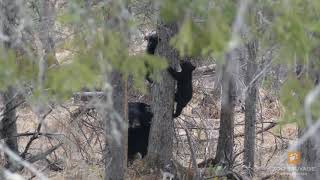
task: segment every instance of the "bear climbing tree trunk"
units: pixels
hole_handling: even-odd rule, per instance
[[[160,75],[159,81],[154,83],[151,89],[152,103],[152,110],[154,114],[150,132],[149,141],[148,153],[147,158],[148,164],[152,167],[164,167],[169,164],[172,158],[173,144],[174,131],[173,126],[174,123],[173,118],[174,98],[175,84],[173,79],[167,71],[163,70]],[[158,23],[157,31],[161,40],[158,46],[157,51],[160,56],[165,57],[168,61],[169,66],[174,67],[179,63],[179,59],[178,52],[174,48],[169,45],[170,38],[174,36],[178,31],[178,25],[175,23],[170,24],[166,24]]]

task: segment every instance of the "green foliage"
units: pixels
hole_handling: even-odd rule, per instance
[[[17,65],[15,60],[15,56],[12,50],[7,53],[4,52],[3,49],[0,49],[0,90],[6,89],[5,88],[8,86],[13,85],[16,80]]]
[[[147,71],[155,72],[154,74],[167,67],[167,61],[157,56],[144,55],[142,56],[128,56],[128,50],[126,46],[119,42],[123,42],[121,35],[118,33],[112,33],[108,32],[105,38],[105,43],[107,43],[103,50],[103,57],[108,60],[111,64],[113,68],[121,71],[125,76],[132,75],[134,82],[134,87],[135,87],[141,90],[145,87],[144,82]],[[158,77],[152,76],[156,81],[157,78]],[[95,48],[99,48],[100,44]],[[148,64],[148,66],[145,65]]]
[[[90,37],[89,40],[84,40],[90,32],[84,31],[76,35],[71,40],[66,42],[62,47],[68,49],[73,49],[76,53],[71,63],[62,66],[58,69],[51,72],[47,80],[47,85],[48,89],[51,89],[52,94],[59,94],[63,97],[67,97],[73,92],[78,91],[83,87],[92,88],[98,84],[102,84],[101,74],[108,74],[113,69],[120,71],[124,76],[124,78],[127,78],[129,74],[132,75],[134,82],[134,87],[143,91],[145,86],[144,82],[147,71],[145,64],[147,63],[150,70],[157,72],[166,67],[167,65],[166,61],[156,56],[145,55],[143,56],[128,56],[128,49],[124,42],[125,42],[124,36],[119,33],[121,32],[107,31],[100,31]]]
[[[299,80],[294,77],[290,77],[286,82],[282,88],[280,96],[280,100],[281,104],[285,107],[282,118],[282,123],[290,123],[297,122],[299,126],[304,126],[305,113],[304,112],[304,106],[303,108],[305,98],[309,91],[313,86],[313,81],[307,78],[308,77],[303,77]],[[318,109],[314,108],[319,106],[319,105],[318,101],[313,107],[312,111],[313,115],[319,117],[319,113]]]
[[[81,20],[81,12],[78,8],[80,7],[75,7],[71,6],[69,10],[68,8],[69,11],[61,11],[59,15],[57,17],[57,21],[63,25],[67,25],[71,23],[73,23],[80,22]]]
[[[181,56],[199,55],[203,55],[220,56],[225,52],[226,48],[226,44],[230,38],[231,26],[233,21],[235,17],[235,4],[231,1],[224,1],[220,3],[220,1],[215,3],[213,7],[208,9],[207,17],[200,13],[198,15],[204,18],[204,22],[200,23],[197,23],[189,16],[186,17],[178,34],[172,39],[171,44],[179,50]],[[203,5],[209,3],[206,1],[202,1],[197,3],[199,4],[195,8],[195,10],[191,14],[198,12],[198,9],[203,9]],[[171,10],[176,11],[175,9],[180,9],[180,6],[175,8],[171,8]],[[193,6],[187,7],[193,10]]]
[[[276,40],[281,46],[280,53],[281,55],[279,59],[284,63],[292,63],[294,58],[302,63],[306,63],[308,57],[320,40],[318,34],[320,30],[319,14],[320,8],[320,4],[318,1],[308,0],[307,1],[301,0],[294,0],[290,1],[281,1],[269,4],[273,10],[274,16],[274,21],[270,29],[271,33],[273,33]]]
[[[92,6],[88,7],[86,4],[85,0],[69,0],[66,7],[61,9],[57,12],[57,15],[56,22],[64,26],[68,26],[68,27],[73,29],[76,31],[82,30],[86,30],[90,29],[94,31],[97,28],[102,28],[105,26],[106,20],[107,15],[110,14],[110,9],[103,1],[99,2]],[[79,27],[81,27],[84,29],[79,29]]]
[[[264,78],[262,82],[261,87],[265,89],[272,89],[273,82],[275,81],[275,78],[271,76],[268,76]]]
[[[83,36],[86,35],[86,31],[85,33],[81,33],[76,36],[70,41],[66,43],[65,47],[73,48],[77,52],[74,56],[70,63],[63,65],[56,69],[49,71],[48,76],[46,83],[47,88],[50,89],[51,95],[55,94],[61,97],[66,98],[74,92],[81,90],[82,87],[93,88],[102,84],[102,75],[105,73],[110,72],[111,64],[118,69],[122,68],[121,64],[127,59],[126,54],[126,50],[120,42],[117,35],[107,34],[105,38],[103,33],[97,33],[96,36],[91,38],[91,42],[89,44],[83,40]],[[121,48],[123,52],[120,52]]]
[[[208,173],[211,177],[212,176],[215,174],[215,167],[210,164],[208,169]]]
[[[144,78],[148,70],[144,64],[148,64],[151,71],[159,71],[167,66],[166,61],[156,56],[143,55],[139,56],[129,56],[128,51],[128,35],[113,27],[108,26],[109,18],[116,17],[120,24],[130,28],[135,27],[137,22],[129,20],[122,22],[123,13],[120,9],[122,1],[113,1],[107,4],[101,1],[88,8],[85,0],[69,0],[66,7],[58,10],[57,23],[65,27],[70,33],[74,33],[71,38],[67,39],[61,47],[69,50],[74,54],[71,61],[49,71],[46,86],[50,93],[65,97],[75,91],[80,90],[82,86],[91,87],[101,83],[102,79],[101,75],[116,69],[123,73],[125,78],[130,74],[134,78],[135,86],[140,89],[144,87]],[[315,59],[314,68],[320,68],[320,49],[317,55],[320,42],[320,1],[310,0],[292,0],[288,1],[258,0],[253,2],[247,13],[247,25],[254,36],[266,46],[275,44],[279,46],[276,59],[281,63],[290,65],[296,62],[304,65]],[[154,0],[145,0],[144,3],[154,3],[155,7],[160,11],[161,19],[167,22],[178,21],[181,25],[180,31],[172,38],[170,43],[179,51],[181,56],[191,56],[196,55],[213,56],[220,60],[225,53],[227,44],[230,39],[231,29],[234,22],[239,1],[229,0],[199,0],[195,1],[189,0],[164,0],[160,1]],[[38,60],[31,61],[24,57],[17,58],[13,52],[0,51],[0,89],[10,85],[16,84],[20,81],[37,79],[38,73]],[[304,81],[291,77],[285,84],[281,92],[281,102],[285,108],[284,119],[291,122],[303,119],[304,113],[302,108],[305,95],[313,86],[309,78],[303,77]],[[36,10],[39,6],[39,0],[32,0],[29,7]],[[263,13],[263,18],[259,15],[257,10]],[[314,109],[319,105],[315,103],[312,108]],[[142,3],[132,0],[131,3]],[[316,116],[315,110],[311,112]],[[262,26],[260,21],[264,22]]]
[[[30,81],[37,77],[38,71],[38,69],[35,63],[31,61],[24,56],[21,56],[17,57],[15,51],[10,49],[5,51],[4,49],[0,49],[0,90],[4,90],[5,89],[9,86],[13,86],[19,84],[20,81]]]
[[[153,73],[152,75],[151,73],[151,78],[155,81],[156,81],[160,78],[155,75],[159,74],[160,70],[161,70],[165,69],[168,65],[166,60],[158,56],[154,56],[145,54],[147,55],[142,55],[130,56],[128,60],[125,62],[124,67],[129,67],[134,83],[134,87],[143,91],[145,90],[145,77],[148,71]]]
[[[73,86],[66,86],[61,90],[69,93],[80,88],[85,81],[94,80],[97,74],[108,74],[113,69],[120,71],[126,79],[130,73],[134,80],[134,87],[143,90],[145,77],[147,70],[145,64],[147,63],[149,68],[156,72],[166,67],[166,61],[154,56],[129,56],[128,52],[127,35],[122,32],[107,26],[108,24],[109,16],[119,16],[119,12],[120,2],[115,2],[110,6],[103,5],[103,2],[95,4],[90,10],[85,7],[82,0],[81,3],[73,0],[66,9],[63,10],[59,15],[58,22],[64,25],[71,25],[71,27],[82,29],[78,33],[79,29],[75,29],[77,33],[73,38],[63,44],[63,48],[68,49],[72,49],[76,54],[71,64],[67,66],[71,66],[64,71],[68,71],[77,68],[79,72],[73,72],[73,75],[82,80],[78,80],[78,84],[73,84]],[[56,77],[49,80],[48,85],[52,79],[57,86],[53,88],[54,92],[58,92],[57,88],[61,81],[69,81],[60,77]],[[126,22],[129,28],[135,27],[136,23],[130,19]],[[91,77],[89,73],[97,73]],[[87,67],[81,68],[80,64]],[[152,77],[156,80],[158,78]]]
[[[279,51],[279,55],[278,59],[280,63],[292,64],[296,62],[309,66],[311,61],[315,63],[313,68],[319,69],[320,67],[318,64],[319,56],[315,55],[314,50],[318,48],[320,39],[319,33],[320,29],[319,15],[320,5],[319,1],[291,0],[293,1],[280,1],[269,5],[274,11],[274,17],[272,26],[269,33],[273,35],[277,43],[281,45]],[[312,77],[305,75],[299,80],[292,77],[286,82],[282,88],[280,99],[283,106],[283,123],[292,122],[296,122],[302,128],[305,124],[304,100],[307,94],[314,87]],[[312,115],[315,117],[319,117],[319,112],[317,108],[320,103],[319,99],[317,99],[311,108]]]
[[[93,68],[90,68],[90,66],[84,65],[84,61],[75,61],[71,63],[52,70],[48,72],[47,80],[46,82],[46,86],[49,90],[50,95],[55,95],[58,97],[62,98],[66,98],[71,95],[73,94],[71,93],[78,91],[85,86],[89,88],[94,88],[96,84],[100,82],[101,80],[99,74],[96,73]],[[89,64],[90,64],[90,60],[89,60],[85,62]]]
[[[162,19],[166,22],[180,21],[182,19],[188,18],[192,17],[203,18],[207,19],[208,15],[208,7],[212,1],[208,0],[199,0],[195,1],[189,0],[177,0],[173,1],[167,0],[165,0],[160,2],[160,15]]]
[[[197,53],[197,51],[199,51],[198,46],[196,46],[197,42],[199,43],[200,39],[200,37],[196,35],[201,35],[200,30],[192,21],[191,19],[187,19],[183,24],[180,30],[179,34],[178,34],[174,37],[171,40],[171,44],[176,47],[179,51],[181,56],[191,55]]]
[[[84,86],[91,87],[103,80],[97,75],[109,72],[112,68],[118,70],[123,73],[125,78],[131,73],[135,83],[135,87],[140,88],[144,87],[144,79],[147,71],[157,72],[163,69],[167,66],[166,61],[155,56],[129,56],[126,41],[126,36],[121,32],[110,29],[106,29],[106,24],[107,16],[118,16],[118,5],[107,6],[97,3],[90,10],[86,5],[84,0],[73,0],[68,3],[68,7],[59,11],[57,21],[64,26],[69,26],[77,32],[71,39],[66,41],[62,47],[76,52],[72,61],[66,65],[50,71],[46,83],[47,88],[53,93],[59,94],[63,97],[70,94]],[[172,39],[171,43],[180,51],[182,56],[199,54],[203,55],[222,54],[225,48],[225,44],[229,38],[230,31],[230,27],[234,18],[234,12],[235,6],[232,0],[216,2],[212,8],[209,8],[209,13],[205,13],[210,1],[206,0],[193,1],[187,0],[179,0],[175,1],[163,0],[160,6],[160,14],[165,21],[171,21],[182,18],[185,19],[180,32],[177,36]],[[205,19],[204,23],[195,23],[190,16],[197,16]],[[135,25],[135,21],[128,21],[131,26]],[[144,65],[148,64],[149,70]],[[157,80],[157,76],[152,78]]]
[[[160,14],[163,20],[167,22],[171,22],[184,17],[185,13],[189,6],[192,1],[190,0],[174,0],[176,1],[168,0],[163,0],[161,3],[161,7]]]

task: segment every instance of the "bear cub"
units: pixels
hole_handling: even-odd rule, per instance
[[[177,104],[175,109],[176,109],[173,115],[174,118],[178,117],[181,113],[183,109],[189,102],[192,98],[193,93],[192,80],[192,73],[195,69],[195,65],[194,67],[191,62],[187,61],[184,61],[180,63],[180,64],[182,71],[180,72],[175,71],[175,70],[169,66],[168,71],[171,75],[177,82],[177,87],[175,95],[175,100]]]

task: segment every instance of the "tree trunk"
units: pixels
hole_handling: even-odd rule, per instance
[[[244,140],[244,169],[246,173],[247,176],[252,177],[254,171],[255,141],[255,131],[256,125],[255,127],[256,119],[256,112],[257,90],[257,82],[252,82],[253,79],[256,74],[258,66],[257,65],[257,61],[256,59],[258,47],[258,42],[256,41],[252,41],[247,44],[248,56],[246,78],[245,80],[247,87],[246,95],[245,100],[245,130],[244,135],[245,133]]]
[[[16,134],[17,136],[16,117],[16,113],[15,108],[16,104],[15,97],[15,89],[12,87],[8,87],[6,92],[1,93],[4,107],[4,114],[0,122],[0,126],[1,138],[5,139],[6,145],[14,152],[18,153],[18,144]],[[10,39],[2,44],[5,49],[16,48],[11,45],[15,43],[17,38],[15,33],[15,29],[17,24],[18,18],[18,12],[19,8],[15,0],[2,0],[0,3],[0,10],[1,14],[0,15],[1,19],[1,29],[4,35]],[[10,157],[6,156],[6,160],[7,162],[6,167],[9,169],[14,170],[17,168],[17,164]]]
[[[42,91],[44,88],[45,81],[45,77],[48,66],[50,66],[53,64],[59,65],[58,64],[55,54],[55,44],[52,37],[53,37],[54,28],[55,12],[55,8],[53,2],[50,0],[44,0],[41,2],[40,15],[40,22],[39,33],[39,37],[41,41],[41,46],[39,52],[40,59],[39,66],[39,81],[38,79],[39,85],[39,89]]]
[[[169,164],[172,158],[174,130],[173,128],[174,123],[173,118],[174,101],[175,83],[173,79],[167,71],[168,70],[163,70],[160,74],[159,81],[154,83],[151,90],[152,102],[153,119],[150,132],[149,141],[147,160],[151,167],[164,167]],[[157,49],[160,56],[165,57],[168,61],[169,65],[173,66],[177,65],[179,61],[178,52],[169,45],[170,38],[175,35],[178,31],[178,26],[175,22],[171,24],[162,24],[158,26],[158,33],[161,39]]]
[[[4,106],[5,106],[3,119],[2,117],[0,126],[1,134],[1,139],[5,139],[5,144],[14,152],[18,154],[18,149],[17,134],[16,117],[15,102],[14,98],[15,94],[15,92],[14,88],[10,87],[9,87],[7,91],[3,93],[2,92]],[[6,163],[7,161],[6,167],[11,170],[15,170],[17,166],[16,167],[15,161],[10,159],[7,155],[6,158]]]
[[[313,168],[313,170],[309,171],[303,171],[300,173],[304,174],[300,176],[300,178],[305,180],[318,179],[320,178],[320,173],[318,169],[320,165],[320,153],[319,148],[320,140],[318,140],[320,135],[320,129],[318,129],[314,135],[307,140],[300,146],[301,158],[301,162],[299,165],[300,168]],[[306,130],[299,129],[299,137],[301,137],[305,131]]]
[[[125,173],[127,162],[127,128],[128,125],[127,120],[127,102],[126,93],[127,89],[124,81],[121,74],[115,71],[111,73],[111,81],[113,88],[112,98],[113,100],[113,108],[111,108],[111,111],[117,111],[115,112],[107,112],[106,117],[106,126],[105,128],[107,140],[107,144],[106,148],[107,152],[106,157],[106,163],[105,180],[121,180],[125,179]]]
[[[125,79],[121,73],[117,69],[113,69],[111,74],[106,74],[107,83],[110,76],[112,89],[105,89],[105,93],[108,94],[105,105],[108,109],[105,113],[105,117],[106,125],[105,123],[106,141],[106,152],[105,161],[106,165],[105,170],[105,180],[121,180],[126,179],[125,177],[127,165],[127,157],[128,135],[128,113],[127,83]],[[106,18],[107,19],[105,28],[114,32],[120,32],[122,36],[121,43],[128,45],[129,36],[126,17],[120,14],[128,10],[127,9],[127,0],[123,1],[114,1],[110,4],[112,9],[119,14],[113,14]],[[87,1],[87,5],[90,5],[89,1]],[[113,93],[111,98],[110,91]]]
[[[220,125],[218,142],[215,160],[219,164],[223,166],[227,167],[227,169],[231,167],[233,162],[233,157],[234,135],[234,110],[236,102],[236,95],[235,80],[233,76],[234,69],[233,61],[235,61],[235,50],[226,55],[226,63],[223,68],[222,91],[221,106]]]

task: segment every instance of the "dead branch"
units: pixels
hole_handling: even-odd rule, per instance
[[[74,99],[76,102],[81,101],[88,101],[94,98],[99,98],[97,99],[105,98],[106,96],[105,92],[96,91],[94,92],[82,92],[74,93],[73,95]]]
[[[51,109],[47,112],[41,117],[42,121],[39,122],[41,123],[39,123],[37,128],[35,132],[30,139],[26,146],[24,151],[23,152],[22,154],[21,152],[21,157],[24,159],[30,147],[34,140],[38,139],[39,137],[39,136],[41,129],[43,120],[52,112],[52,109]]]
[[[63,136],[64,134],[49,133],[38,133],[39,136],[45,136],[49,138],[51,138],[53,136]],[[35,132],[31,132],[33,133],[20,133],[15,136],[12,137],[18,137],[29,136],[33,136],[37,133]]]
[[[7,110],[1,114],[0,113],[0,117],[2,117],[14,110],[26,101],[22,100],[16,104],[10,109]],[[12,102],[14,100],[12,100],[7,103],[7,104]]]
[[[258,131],[256,134],[259,134],[263,132],[267,131],[271,129],[277,125],[277,123],[273,122],[271,123],[266,127],[263,129]],[[239,134],[235,135],[235,138],[242,137],[244,136],[244,133]]]
[[[9,149],[5,144],[1,143],[0,144],[0,150],[1,150],[6,154],[16,161],[16,162],[20,164],[27,169],[28,169],[34,174],[41,180],[48,180],[48,178],[36,169],[32,164],[27,161],[24,160],[16,154]]]
[[[207,75],[214,75],[216,70],[216,64],[210,64],[210,65],[199,67],[197,67],[194,73],[194,76],[195,78]]]
[[[242,180],[243,178],[238,174],[232,171],[227,171],[221,174],[208,177],[204,178],[207,179],[213,179],[221,177],[227,177],[227,179],[231,179]]]
[[[33,163],[40,160],[47,158],[45,157],[47,156],[53,152],[60,147],[63,143],[60,143],[55,146],[47,150],[46,152],[40,153],[36,155],[35,155],[27,160],[28,162]]]
[[[186,133],[187,139],[190,149],[192,161],[193,167],[196,173],[196,176],[194,178],[195,180],[199,180],[200,178],[200,173],[198,167],[197,169],[197,165],[195,153],[194,149],[193,144],[191,141],[191,140],[188,129],[186,128],[184,129]]]

